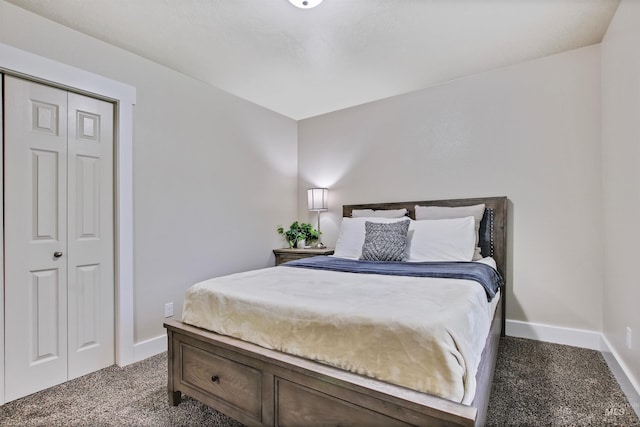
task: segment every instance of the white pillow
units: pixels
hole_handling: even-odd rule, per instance
[[[469,216],[473,216],[475,220],[475,227],[476,239],[475,243],[476,247],[473,259],[477,260],[482,258],[481,250],[478,246],[479,240],[479,229],[485,210],[485,204],[479,204],[475,205],[454,207],[432,206],[415,206],[415,220],[434,220],[443,219],[464,218]]]
[[[470,216],[465,218],[430,220],[411,221],[408,236],[408,249],[409,255],[407,261],[411,262],[444,261],[471,261],[474,255],[475,247],[475,222],[474,217]]]
[[[343,217],[333,256],[342,258],[359,259],[362,254],[362,249],[365,239],[365,222],[390,223],[409,220],[405,217],[401,218],[360,217],[356,218]]]
[[[367,209],[353,209],[351,215],[352,218],[363,217],[372,217],[395,218],[402,218],[406,216],[408,212],[406,208],[400,209],[379,210]]]

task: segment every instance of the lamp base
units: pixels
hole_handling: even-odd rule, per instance
[[[312,248],[317,249],[323,249],[327,247],[321,242],[317,242],[316,244],[312,246]]]

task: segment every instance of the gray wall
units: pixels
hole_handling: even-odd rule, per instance
[[[190,285],[199,280],[232,272],[267,266],[273,263],[272,249],[281,245],[275,226],[293,219],[296,211],[297,159],[297,125],[294,121],[137,56],[64,27],[0,0],[0,42],[134,86],[137,90],[137,103],[134,109],[133,167],[134,173],[134,245],[135,341],[140,342],[163,335],[164,303],[174,301],[175,317],[180,318],[184,291]]]
[[[343,204],[484,196],[508,196],[510,201],[508,294],[507,313],[508,319],[595,331],[602,329],[602,259],[600,83],[600,47],[593,46],[473,76],[416,92],[300,121],[298,153],[299,167],[298,216],[315,221],[315,217],[306,212],[304,189],[318,185],[329,187],[330,211],[321,217],[325,243],[334,244]]]
[[[640,52],[637,45],[640,40],[640,2],[627,0],[621,3],[602,43],[603,139],[603,190],[605,262],[604,317],[604,336],[635,383],[636,390],[640,390],[640,288],[637,268],[640,237]],[[626,347],[625,327],[630,327],[633,333],[632,350]]]

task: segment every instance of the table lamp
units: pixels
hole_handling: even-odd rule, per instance
[[[320,212],[328,210],[328,188],[312,188],[307,190],[308,196],[308,211],[317,211],[317,220],[318,224],[317,228],[318,232],[318,238],[317,242],[312,248],[325,248],[325,245],[322,243],[320,235]]]

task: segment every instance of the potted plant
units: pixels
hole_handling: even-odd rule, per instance
[[[291,224],[291,225],[287,231],[282,227],[278,227],[277,232],[283,235],[291,248],[295,247],[302,248],[307,244],[319,238],[319,232],[309,224],[296,221]]]

